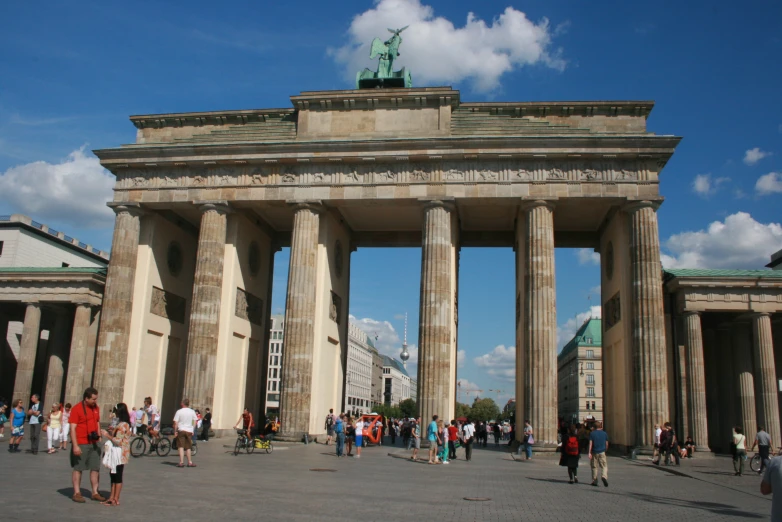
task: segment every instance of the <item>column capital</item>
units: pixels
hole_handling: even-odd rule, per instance
[[[700,311],[685,310],[681,312],[684,317],[691,316],[696,315],[694,316],[699,316],[703,313]]]
[[[38,308],[41,308],[41,304],[39,300],[37,299],[28,299],[21,302],[27,307],[32,306],[34,306]]]
[[[750,315],[751,318],[756,319],[754,318],[766,317],[770,317],[771,314],[768,312],[752,312]]]
[[[621,207],[623,211],[630,213],[634,213],[640,210],[647,208],[651,208],[656,212],[663,202],[662,198],[658,200],[630,200]]]
[[[558,198],[554,197],[530,197],[528,198],[522,198],[521,208],[525,211],[528,211],[535,208],[544,206],[553,212]]]
[[[295,212],[303,210],[309,210],[317,214],[322,214],[326,210],[321,200],[291,200],[286,202],[288,205]]]
[[[233,210],[227,201],[223,200],[214,200],[216,201],[211,201],[193,202],[199,209],[202,214],[203,214],[209,211],[215,211],[222,215],[223,214],[233,213]]]
[[[422,204],[424,209],[435,208],[443,208],[448,211],[454,211],[456,207],[455,206],[455,198],[419,198],[418,201]]]
[[[110,208],[118,215],[122,213],[127,213],[134,217],[139,217],[143,216],[146,212],[140,203],[134,202],[110,202],[106,204]]]

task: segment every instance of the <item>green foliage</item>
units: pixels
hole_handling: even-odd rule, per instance
[[[460,402],[456,402],[455,412],[456,418],[465,417],[470,418],[471,409],[469,405]]]
[[[500,410],[493,399],[489,398],[483,399],[476,399],[473,404],[470,413],[470,418],[475,421],[486,421],[499,419],[500,415]]]
[[[380,415],[381,415],[385,418],[401,418],[403,417],[401,409],[399,407],[382,405],[377,405],[371,410]]]
[[[418,417],[418,405],[413,399],[409,398],[402,401],[398,405],[403,417]]]

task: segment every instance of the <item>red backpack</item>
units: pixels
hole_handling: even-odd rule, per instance
[[[579,454],[579,447],[578,440],[576,436],[569,436],[566,443],[565,448],[565,453],[568,455],[574,456]]]

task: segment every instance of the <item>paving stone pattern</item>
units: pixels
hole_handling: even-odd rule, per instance
[[[609,487],[590,487],[588,460],[582,458],[580,470],[581,485],[568,485],[566,470],[557,465],[557,459],[540,457],[528,462],[512,460],[508,453],[493,448],[475,449],[471,463],[458,459],[447,465],[434,466],[388,456],[402,449],[387,446],[367,448],[360,459],[333,457],[333,445],[279,445],[273,454],[232,455],[232,439],[216,439],[199,446],[195,469],[176,469],[176,456],[132,459],[125,472],[125,485],[119,507],[106,507],[91,501],[81,505],[72,502],[67,453],[10,454],[0,449],[0,479],[4,487],[0,500],[1,520],[81,520],[98,517],[119,521],[138,520],[141,513],[153,514],[155,520],[319,520],[334,519],[366,521],[413,518],[452,521],[585,520],[624,521],[768,519],[772,503],[758,492],[759,478],[753,474],[737,479],[730,474],[731,461],[725,458],[695,459],[683,462],[675,474],[649,466],[649,462],[609,458]],[[101,492],[109,489],[108,472],[101,472]],[[463,497],[489,497],[489,502],[469,502]],[[313,468],[332,469],[336,472],[312,472]],[[82,489],[89,486],[85,476]]]

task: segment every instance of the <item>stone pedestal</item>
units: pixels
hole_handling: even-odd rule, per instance
[[[102,308],[103,317],[100,328],[95,366],[95,387],[98,391],[98,401],[102,411],[107,412],[123,399],[123,394],[126,370],[134,285],[138,251],[141,209],[136,202],[113,206],[116,215],[115,226],[112,243],[111,258],[108,269]]]
[[[28,303],[26,309],[20,346],[20,351],[17,366],[13,397],[12,401],[18,399],[22,399],[26,409],[30,397],[34,392],[31,388],[40,335],[41,309],[39,303]]]
[[[90,329],[91,309],[90,305],[82,303],[76,306],[73,328],[72,332],[64,401],[73,405],[82,400],[84,388],[84,375],[86,372],[87,347],[89,339]]]
[[[323,207],[315,203],[299,203],[294,206],[294,224],[292,232],[284,333],[280,411],[281,415],[281,430],[280,439],[300,442],[305,434],[309,435],[309,425],[311,404],[312,364],[314,345],[314,336],[317,256],[320,217]]]
[[[452,213],[454,209],[451,203],[436,200],[425,203],[422,251],[419,333],[419,356],[418,401],[420,414],[424,424],[430,422],[433,415],[437,415],[447,423],[455,406],[451,380],[454,346],[453,330],[454,312],[454,275]]]
[[[774,359],[774,350],[770,317],[768,313],[758,313],[753,316],[752,321],[755,396],[757,403],[757,423],[765,428],[771,437],[774,447],[780,443],[780,428],[778,392]],[[746,432],[749,436],[751,432]]]
[[[524,305],[522,314],[524,327],[523,346],[525,391],[524,396],[526,415],[534,431],[537,449],[555,448],[557,443],[557,389],[556,300],[554,242],[553,205],[548,201],[538,200],[524,203],[525,220]],[[524,419],[517,419],[517,426],[523,426]]]
[[[626,206],[631,218],[631,242],[630,246],[632,297],[632,334],[634,381],[634,397],[636,436],[636,446],[647,451],[653,448],[654,425],[669,420],[663,298],[662,293],[662,277],[657,218],[654,205],[646,200]]]
[[[65,367],[65,358],[67,355],[67,341],[69,330],[69,319],[64,309],[57,309],[55,313],[55,322],[53,330],[49,340],[49,350],[47,366],[47,375],[45,389],[43,397],[44,405],[44,411],[49,412],[53,404],[61,402],[63,391],[63,383]]]
[[[737,419],[743,428],[745,434],[749,437],[756,433],[756,409],[754,380],[752,362],[752,349],[749,329],[746,324],[736,323],[733,329],[733,343],[734,365],[737,385],[736,390],[738,396],[737,407],[738,405]]]
[[[183,398],[189,398],[190,404],[201,409],[214,407],[215,378],[222,290],[228,206],[223,202],[211,202],[201,205],[201,223],[199,235],[189,327]]]
[[[709,448],[706,397],[706,385],[704,368],[703,341],[700,313],[687,311],[684,315],[684,334],[687,346],[688,399],[689,405],[690,421],[689,432],[684,437],[691,435],[701,448]]]

